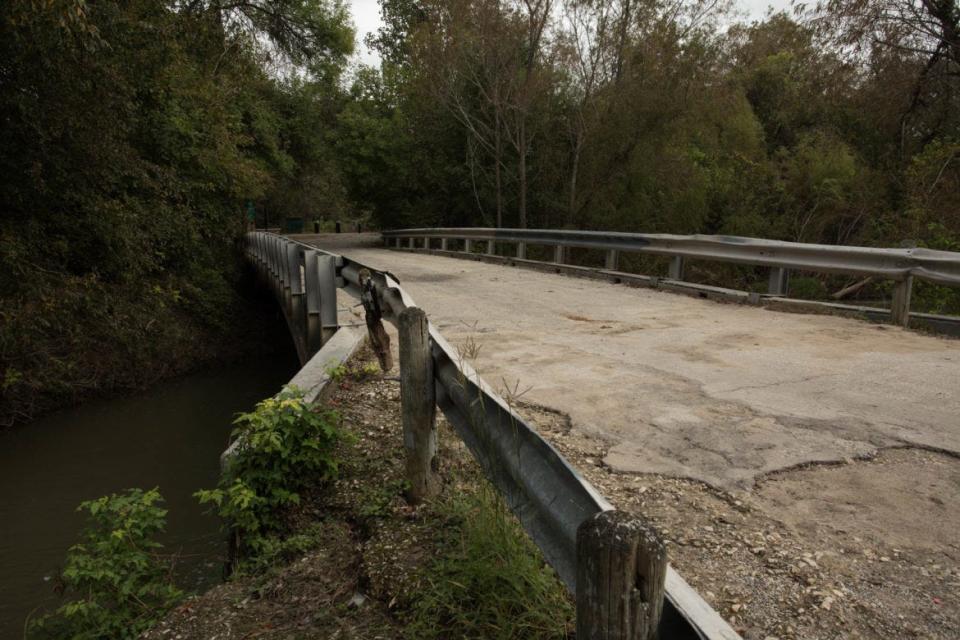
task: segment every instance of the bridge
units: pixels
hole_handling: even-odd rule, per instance
[[[891,324],[874,324],[841,316],[784,313],[754,304],[722,304],[708,298],[757,304],[757,296],[681,283],[682,262],[672,261],[671,277],[662,283],[639,275],[636,282],[609,265],[589,271],[564,264],[562,248],[548,266],[528,264],[524,238],[508,238],[521,245],[510,259],[496,253],[498,239],[474,230],[454,248],[455,232],[417,230],[385,235],[390,249],[378,234],[299,236],[293,241],[257,233],[251,240],[252,253],[272,274],[305,360],[313,350],[309,336],[331,296],[321,296],[318,277],[359,299],[363,290],[362,269],[369,269],[385,319],[416,302],[429,316],[437,380],[437,402],[470,446],[482,429],[495,431],[506,420],[528,427],[498,395],[568,414],[573,429],[605,443],[602,465],[612,470],[692,479],[733,495],[745,494],[770,475],[808,465],[867,458],[887,449],[910,448],[960,455],[960,341],[902,329],[917,316],[908,310],[912,277],[952,283],[960,256],[941,252],[862,254],[848,273],[875,273],[898,281]],[[576,587],[571,533],[587,514],[610,507],[592,488],[540,446],[541,438],[530,428],[527,449],[500,449],[501,459],[482,460],[539,546],[571,588]],[[667,579],[667,608],[704,639],[737,637],[728,624],[674,573]],[[496,399],[477,417],[469,393],[462,393],[463,371],[471,381],[474,370],[464,363],[457,383],[457,362],[466,358],[493,384],[490,388],[477,378],[472,392]],[[759,259],[772,267],[771,289],[785,283],[784,265],[811,265],[768,256]],[[860,505],[882,498],[883,487],[861,487]],[[474,238],[488,242],[486,254],[467,253]],[[514,487],[521,461],[533,482]],[[835,257],[820,268],[839,271]],[[340,297],[341,312],[356,303]],[[542,483],[560,468],[555,485]],[[542,473],[533,463],[546,454]],[[947,327],[952,318],[931,318]],[[553,237],[556,247],[571,240]],[[662,289],[695,294],[683,297]]]

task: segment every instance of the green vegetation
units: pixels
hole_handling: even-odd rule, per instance
[[[573,624],[573,608],[565,589],[553,571],[545,563],[539,551],[491,488],[485,484],[482,488],[449,497],[435,509],[442,520],[445,539],[440,545],[437,557],[422,570],[423,591],[413,598],[405,633],[408,638],[422,640],[448,637],[450,629],[456,630],[457,637],[472,639],[563,639],[569,637]]]
[[[283,215],[330,215],[342,209],[344,196],[327,136],[340,102],[339,78],[353,43],[346,9],[336,0],[253,1],[242,3],[109,0],[104,2],[11,0],[0,4],[0,352],[0,425],[29,419],[41,411],[94,394],[149,385],[156,380],[242,350],[242,343],[258,340],[243,292],[237,239],[245,227],[248,205],[276,220]],[[300,72],[279,78],[276,69],[293,64]]]
[[[344,438],[337,426],[337,414],[304,401],[302,391],[286,387],[281,393],[258,404],[255,411],[237,417],[233,438],[238,445],[229,460],[217,488],[198,491],[197,496],[201,502],[214,505],[218,513],[231,527],[236,537],[238,550],[244,557],[278,553],[282,550],[271,536],[284,532],[284,516],[289,509],[300,504],[302,491],[308,487],[332,480],[337,475],[338,461],[333,449]]]
[[[309,221],[369,217],[383,227],[479,225],[747,235],[806,242],[899,246],[903,244],[955,250],[960,244],[960,18],[955,0],[913,5],[906,1],[832,0],[795,15],[776,13],[751,24],[736,23],[730,2],[669,3],[662,0],[381,0],[385,26],[369,40],[383,58],[379,68],[346,69],[354,35],[343,0],[175,1],[10,0],[0,13],[0,425],[29,419],[39,411],[97,393],[141,387],[228,352],[255,335],[245,311],[237,238],[254,216],[260,226],[294,216]],[[762,271],[709,266],[689,273],[705,282],[758,289]],[[921,310],[960,313],[960,293],[921,285],[914,294]],[[836,291],[850,280],[820,278],[809,290]],[[855,295],[880,300],[887,294],[878,280]]]
[[[136,638],[167,612],[183,595],[172,580],[173,559],[162,555],[156,537],[165,527],[166,510],[159,506],[162,499],[157,489],[146,491],[133,489],[123,494],[114,494],[82,503],[78,509],[87,513],[87,526],[83,532],[81,542],[70,548],[61,577],[63,590],[70,599],[53,614],[43,617],[30,625],[30,634],[40,637],[98,640],[105,638],[120,640]]]

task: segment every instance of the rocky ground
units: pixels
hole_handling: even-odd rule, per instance
[[[960,633],[960,460],[944,454],[916,449],[889,449],[872,458],[839,465],[802,467],[763,478],[753,491],[733,495],[692,481],[653,475],[615,473],[602,463],[606,450],[604,443],[571,431],[566,416],[541,408],[520,405],[520,412],[617,507],[652,518],[667,539],[671,563],[746,639],[925,638],[956,639]],[[867,510],[844,495],[862,490],[866,483],[886,499]]]
[[[573,430],[565,415],[512,398],[518,410],[617,507],[650,517],[667,539],[671,563],[747,640],[863,638],[958,638],[960,626],[960,460],[941,453],[915,449],[886,449],[874,457],[837,465],[801,467],[761,478],[750,492],[729,493],[689,480],[656,475],[615,472],[603,463],[608,444]],[[313,495],[299,515],[302,527],[321,522],[316,549],[262,575],[236,579],[186,602],[144,637],[152,639],[329,638],[394,638],[402,636],[402,610],[417,593],[420,571],[437,551],[437,535],[444,524],[429,507],[410,508],[402,497],[402,450],[400,446],[399,385],[395,377],[378,375],[368,379],[345,378],[331,400],[356,438],[336,486]],[[445,492],[457,492],[476,480],[476,465],[441,419],[441,455]],[[850,499],[866,487],[884,498],[864,508],[863,501]]]

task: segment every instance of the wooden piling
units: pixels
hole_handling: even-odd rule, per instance
[[[586,520],[577,530],[576,633],[577,640],[651,640],[657,637],[657,631],[662,613],[667,563],[665,545],[655,529],[638,516],[619,511],[604,511]]]
[[[399,337],[401,406],[404,446],[406,454],[406,478],[409,484],[408,500],[416,505],[434,496],[439,492],[440,484],[437,475],[437,436],[435,416],[436,406],[433,362],[430,354],[428,320],[422,309],[411,307],[400,312],[398,325]]]

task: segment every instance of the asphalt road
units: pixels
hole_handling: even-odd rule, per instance
[[[453,345],[479,344],[479,355],[471,362],[493,387],[523,394],[521,399],[569,414],[573,428],[610,443],[604,463],[617,470],[688,477],[725,490],[750,489],[762,475],[812,462],[827,462],[867,456],[887,447],[917,446],[960,454],[960,342],[850,319],[776,312],[754,307],[720,303],[669,293],[462,260],[382,249],[373,235],[301,236],[300,239],[392,272]]]

